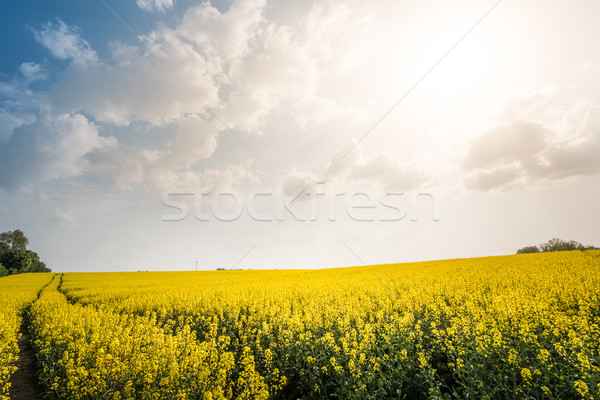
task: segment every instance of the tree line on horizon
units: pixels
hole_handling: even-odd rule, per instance
[[[600,248],[593,246],[585,246],[578,242],[573,240],[566,241],[558,238],[553,238],[547,242],[536,246],[527,246],[517,250],[516,254],[540,253],[545,252],[568,251],[578,250],[582,251],[587,250],[600,250]]]
[[[28,239],[22,231],[16,230],[0,233],[0,277],[10,275],[31,272],[51,272],[51,269],[46,266],[46,264],[39,259],[39,255],[34,251],[27,249],[29,243]]]

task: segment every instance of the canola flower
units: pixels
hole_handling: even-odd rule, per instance
[[[51,398],[70,399],[245,399],[330,398],[361,399],[400,398],[422,399],[431,398],[539,398],[600,399],[600,251],[577,251],[320,270],[176,272],[64,274],[49,285],[30,309],[31,331],[42,372],[40,377]]]
[[[18,346],[17,342],[20,328],[23,310],[36,299],[38,293],[44,285],[48,284],[52,278],[52,274],[34,273],[27,274],[15,275],[0,278],[0,400],[8,400],[10,385],[10,377],[16,370],[14,363],[18,357]]]
[[[228,383],[234,363],[233,356],[226,348],[227,341],[223,339],[199,342],[189,327],[183,327],[175,332],[168,332],[157,324],[156,317],[100,311],[95,308],[69,303],[64,295],[57,290],[61,280],[56,280],[43,291],[39,300],[33,304],[30,311],[32,335],[39,362],[42,368],[40,378],[50,394],[62,399],[163,399],[167,398],[180,399],[222,399],[231,397],[231,388]],[[242,385],[249,393],[248,398],[252,398],[254,388],[260,385],[260,378],[249,368],[243,370],[244,378],[259,382],[254,385]]]

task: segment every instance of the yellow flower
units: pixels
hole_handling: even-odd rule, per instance
[[[541,388],[545,395],[551,395],[552,392],[551,391],[547,386],[542,386]]]
[[[510,349],[509,354],[508,360],[509,364],[513,364],[516,363],[517,357],[517,353],[514,349]]]
[[[550,357],[550,353],[549,351],[545,349],[541,349],[538,354],[537,357],[543,364],[547,362]]]
[[[490,375],[514,368],[524,386],[514,389],[516,395],[525,394],[535,383],[552,382],[553,371],[562,370],[566,383],[539,387],[545,397],[571,390],[588,399],[598,392],[594,378],[600,371],[593,358],[597,345],[598,325],[594,318],[595,294],[600,292],[598,273],[600,252],[563,252],[397,265],[306,271],[227,271],[123,273],[60,273],[36,298],[42,287],[50,282],[52,274],[0,278],[0,400],[5,400],[18,348],[17,340],[23,307],[30,307],[32,337],[40,360],[46,360],[40,369],[45,383],[57,398],[187,399],[195,397],[254,399],[278,398],[289,391],[288,383],[323,392],[322,382],[331,381],[331,372],[339,382],[347,382],[359,398],[364,387],[375,392],[387,377],[416,381],[414,368],[402,368],[406,362],[414,363],[428,379],[439,379],[440,358],[433,348],[453,360],[446,365],[462,374],[478,373],[475,366],[465,369],[466,360],[477,359],[496,364]],[[417,381],[423,396],[435,397],[425,379]],[[492,388],[481,382],[468,389],[481,394]],[[293,363],[304,358],[309,368],[297,370]],[[383,287],[375,272],[390,288]],[[398,295],[390,297],[389,288]]]
[[[531,380],[532,376],[530,369],[526,368],[522,368],[521,371],[521,375],[524,380],[527,381]]]
[[[588,387],[586,383],[580,380],[578,380],[574,382],[574,386],[577,391],[582,397],[583,399],[588,392]]]

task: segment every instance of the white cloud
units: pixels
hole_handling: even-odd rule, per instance
[[[224,168],[220,169],[206,169],[202,174],[202,183],[203,187],[214,191],[215,189],[235,191],[242,182],[258,183],[259,179],[252,167],[252,160],[245,161],[247,162],[228,165]]]
[[[205,121],[197,115],[189,115],[181,120],[174,141],[167,150],[156,152],[145,152],[142,163],[144,182],[150,187],[162,192],[165,188],[177,186],[193,188],[200,178],[199,173],[192,168],[199,161],[210,157],[217,147],[217,137],[220,126],[217,120]]]
[[[218,122],[214,122],[208,123],[196,115],[189,115],[179,121],[179,126],[175,141],[169,150],[168,155],[160,159],[160,164],[171,164],[177,167],[181,167],[186,168],[194,165],[195,162],[210,157],[217,147],[217,140]]]
[[[17,81],[10,84],[0,82],[0,144],[9,140],[13,133],[14,129],[25,124],[33,124],[37,119],[39,114],[47,111],[49,107],[44,98],[44,94],[35,93],[27,89],[26,84]]]
[[[587,97],[580,97],[568,106],[555,105],[557,93],[553,92],[546,95],[534,95],[528,98],[516,99],[508,103],[502,115],[503,125],[484,133],[470,142],[462,159],[462,169],[468,173],[465,181],[467,188],[488,191],[504,191],[520,186],[541,186],[557,180],[596,174],[600,172],[600,107]]]
[[[466,182],[468,189],[477,189],[485,191],[494,190],[507,190],[515,186],[523,175],[519,165],[510,164],[510,165],[499,166],[482,170],[470,176]]]
[[[348,7],[338,7],[334,4],[314,4],[296,19],[284,22],[266,18],[266,0],[236,2],[225,12],[220,12],[207,1],[186,11],[180,23],[174,26],[161,25],[141,38],[146,46],[111,42],[107,59],[100,59],[78,30],[60,20],[47,24],[34,33],[37,40],[50,50],[55,57],[72,61],[48,91],[46,103],[46,121],[61,115],[84,116],[100,126],[126,126],[143,123],[153,126],[177,126],[172,143],[156,148],[143,148],[118,144],[114,138],[111,146],[97,146],[80,155],[80,159],[90,167],[112,174],[119,188],[129,188],[141,184],[157,190],[181,182],[192,182],[198,178],[197,161],[211,157],[218,145],[219,133],[228,129],[208,109],[212,110],[239,134],[261,133],[272,117],[283,111],[294,119],[290,122],[307,129],[313,124],[337,119],[352,120],[357,107],[321,93],[325,72],[335,76],[340,47],[349,48],[363,27],[356,28],[353,37],[348,25],[359,17]],[[408,178],[401,173],[402,167],[389,157],[383,155],[370,159],[348,159],[357,164],[346,178],[356,181],[365,181],[381,171],[379,181],[384,185],[406,184]],[[27,122],[31,127],[46,123],[17,118],[17,110],[10,110],[4,119],[10,123],[11,131]],[[146,10],[162,10],[172,6],[172,2],[139,0],[138,5]],[[37,72],[37,65],[23,64],[21,72],[32,80]],[[348,60],[342,60],[346,69]]]
[[[50,219],[50,225],[57,225],[63,228],[69,227],[73,227],[77,226],[77,220],[70,211],[64,210],[55,210],[53,215]]]
[[[78,176],[85,172],[88,164],[85,155],[97,149],[115,145],[115,140],[101,137],[98,133],[98,128],[85,117],[79,114],[66,114],[62,115],[43,115],[35,123],[18,127],[7,142],[0,149],[0,159],[2,163],[0,170],[0,186],[11,189],[19,187],[27,187],[42,181],[52,179],[60,179]]]
[[[222,110],[227,119],[235,118],[235,115],[243,115],[244,119],[234,119],[239,129],[258,133],[268,117],[283,109],[290,110],[294,122],[305,128],[313,124],[339,119],[349,120],[360,111],[360,107],[337,95],[334,90],[330,95],[324,94],[324,87],[341,81],[347,86],[347,81],[335,74],[341,67],[341,50],[351,46],[362,32],[361,17],[348,12],[347,7],[338,5],[314,3],[311,10],[300,16],[292,24],[279,24],[272,20],[256,19],[256,24],[249,43],[251,51],[244,57],[239,57],[231,61],[228,76],[232,84],[228,101],[229,106]],[[349,25],[355,26],[354,36],[350,36],[346,30]]]
[[[31,115],[16,115],[5,110],[0,110],[0,143],[8,141],[12,134],[15,128],[22,125],[26,123],[35,121],[35,117]]]
[[[335,70],[336,58],[335,50],[339,47],[338,27],[348,25],[353,17],[333,6],[313,6],[317,11],[303,15],[291,26],[268,20],[264,17],[265,0],[235,2],[226,12],[222,13],[208,2],[188,9],[179,24],[173,27],[163,25],[142,37],[147,48],[114,42],[109,48],[111,59],[99,61],[93,65],[72,65],[51,92],[52,101],[60,112],[83,110],[99,121],[126,126],[136,120],[162,125],[175,121],[190,113],[198,114],[207,112],[207,107],[212,109],[232,128],[245,132],[261,133],[268,118],[284,107],[288,107],[298,123],[305,127],[312,123],[341,118],[349,119],[357,110],[356,106],[321,94],[322,71]],[[327,21],[328,31],[316,28],[321,17]],[[58,32],[74,32],[61,22]]]
[[[211,156],[217,148],[219,133],[227,129],[208,109],[212,109],[231,127],[243,134],[261,131],[268,119],[284,106],[302,127],[336,118],[347,117],[356,109],[319,94],[321,65],[335,59],[336,39],[327,33],[345,25],[349,17],[347,9],[318,5],[291,25],[279,24],[264,17],[266,1],[259,0],[250,2],[236,2],[223,14],[207,2],[190,8],[184,15],[180,24],[173,27],[163,25],[142,37],[146,47],[113,42],[109,46],[109,58],[101,60],[76,28],[70,27],[60,20],[45,25],[35,35],[37,40],[49,49],[55,57],[73,60],[48,93],[48,103],[52,105],[52,113],[63,115],[86,115],[98,124],[126,126],[138,121],[158,126],[174,125],[178,127],[172,143],[162,148],[144,149],[119,145],[94,147],[81,158],[91,167],[113,174],[118,187],[127,188],[140,184],[159,190],[177,183],[195,181],[198,177],[196,163]],[[172,4],[156,2],[141,2],[141,8],[162,9]],[[32,78],[37,70],[36,65],[23,65],[22,72]],[[326,20],[328,29],[318,28],[320,19]],[[24,123],[15,121],[12,128]]]
[[[189,113],[201,113],[208,106],[215,109],[218,105],[219,87],[212,74],[219,74],[205,57],[167,30],[154,33],[148,40],[149,44],[160,57],[168,63],[168,68],[151,53],[117,43],[112,46],[113,57],[116,62],[109,64],[101,63],[83,68],[73,65],[63,79],[57,83],[50,95],[55,106],[62,112],[70,112],[74,110],[82,109],[91,114],[96,120],[117,125],[128,125],[133,121],[144,121],[156,125],[163,125],[175,121]]]
[[[97,61],[97,57],[96,53],[91,47],[89,43],[80,36],[77,29],[66,25],[62,20],[57,19],[55,23],[49,22],[43,25],[41,30],[34,32],[36,40],[46,47],[55,57],[65,60],[69,59],[78,64],[86,64]]]
[[[548,160],[551,168],[548,172],[548,177],[554,179],[560,179],[575,176],[591,175],[600,173],[600,130],[600,105],[594,107],[586,118],[586,123],[585,128],[576,139],[565,142],[561,142],[548,152]]]
[[[182,119],[178,125],[177,131],[173,141],[165,149],[138,149],[121,145],[98,148],[86,155],[86,159],[92,167],[101,170],[107,171],[114,177],[117,187],[121,189],[131,189],[137,185],[142,185],[155,193],[160,193],[167,189],[178,188],[186,188],[192,190],[199,184],[208,187],[225,187],[229,188],[236,183],[253,176],[249,163],[227,165],[221,168],[207,168],[202,169],[197,166],[198,162],[209,158],[217,148],[217,141],[220,129],[220,123],[214,119],[207,121],[198,115],[190,114]]]
[[[19,69],[25,78],[28,83],[33,81],[46,79],[47,76],[41,65],[33,62],[25,62],[20,65]]]
[[[516,121],[508,125],[497,128],[483,134],[472,141],[469,146],[468,152],[464,160],[464,168],[469,169],[479,169],[501,164],[517,163],[521,165],[532,169],[537,166],[541,167],[543,162],[540,157],[547,148],[552,135],[543,125],[536,123]]]
[[[259,30],[266,22],[262,15],[266,0],[246,0],[248,1],[235,2],[226,13],[222,14],[208,2],[190,8],[185,14],[181,23],[176,29],[178,34],[182,37],[193,42],[196,46],[211,55],[217,55],[229,61],[240,58],[247,54],[251,46],[256,45],[253,41],[258,38]]]
[[[290,196],[296,196],[298,192],[307,193],[313,193],[316,188],[317,184],[325,183],[323,179],[311,173],[293,168],[283,178],[281,183],[284,194]],[[306,198],[302,196],[298,198],[301,200]]]
[[[383,152],[366,154],[362,146],[358,145],[348,153],[344,151],[337,153],[327,166],[324,175],[327,179],[343,182],[350,184],[375,185],[384,190],[390,190],[401,191],[421,186],[425,183],[425,176],[413,165],[403,162],[392,154]]]
[[[174,3],[174,0],[136,0],[136,4],[142,9],[149,12],[156,11],[164,11],[172,7]]]
[[[159,164],[152,164],[145,167],[144,180],[144,184],[155,193],[162,193],[174,190],[182,190],[191,193],[200,188],[203,190],[214,194],[216,190],[221,190],[231,192],[240,192],[240,186],[245,182],[257,182],[257,176],[253,173],[250,161],[239,164],[231,164],[218,168],[210,168],[202,170],[178,169],[172,169],[164,168]]]
[[[430,178],[425,175],[414,165],[403,162],[392,154],[381,152],[367,154],[362,146],[358,145],[344,157],[345,151],[335,154],[325,166],[322,172],[318,175],[310,172],[293,168],[282,178],[283,190],[286,195],[295,196],[300,192],[308,194],[323,190],[330,196],[335,193],[340,193],[346,190],[358,190],[368,192],[372,194],[401,193],[430,184]],[[300,196],[298,200],[308,200],[309,196]]]

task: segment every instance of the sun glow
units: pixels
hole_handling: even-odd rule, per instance
[[[489,52],[482,40],[475,37],[468,37],[458,43],[454,38],[443,37],[423,44],[419,55],[412,64],[415,77],[424,78],[415,89],[415,95],[421,97],[427,102],[443,105],[458,104],[465,102],[485,89],[489,83],[491,66]]]

